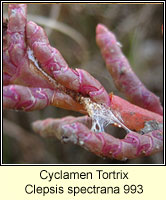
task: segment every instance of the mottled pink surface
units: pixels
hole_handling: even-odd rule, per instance
[[[107,68],[109,71],[114,80],[114,82],[116,86],[131,102],[144,108],[157,113],[163,115],[163,109],[160,102],[159,97],[158,97],[147,89],[138,78],[131,68],[129,63],[127,59],[123,54],[118,44],[119,44],[114,34],[110,31],[103,25],[102,24],[98,24],[96,30],[96,39],[97,43],[101,50],[102,55],[106,63]]]

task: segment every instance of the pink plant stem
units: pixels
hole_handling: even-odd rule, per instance
[[[114,80],[114,82],[117,88],[133,103],[151,111],[158,113],[158,114],[163,115],[163,109],[160,103],[160,102],[159,98],[147,89],[141,82],[135,74],[131,68],[129,63],[125,56],[123,54],[118,44],[119,44],[116,39],[115,35],[107,29],[104,25],[98,24],[97,28],[96,29],[96,39],[97,43],[101,50],[101,52],[106,63],[107,68],[112,76]]]
[[[50,84],[49,80],[45,77],[43,75],[34,65],[34,63],[27,59],[22,58],[25,62],[24,65],[17,66],[12,63],[9,56],[7,49],[6,51],[3,51],[3,84],[6,85],[13,84],[17,84],[32,87],[39,87],[48,88],[52,89],[57,87],[55,87],[55,84]],[[18,49],[16,49],[14,50],[18,51]]]
[[[4,18],[3,21],[4,26],[3,31],[3,72],[5,72],[5,74],[8,74],[8,82],[7,80],[6,83],[10,83],[12,76],[17,73],[17,68],[18,60],[23,60],[20,58],[23,58],[25,53],[24,51],[25,49],[25,42],[24,44],[25,37],[25,33],[26,13],[26,5],[20,4],[10,4],[8,10],[9,20],[8,24]],[[6,76],[5,75],[5,79],[6,81]]]
[[[123,120],[124,125],[130,129],[130,130],[139,131],[144,128],[145,124],[145,122],[152,121],[152,120],[158,123],[163,123],[163,118],[162,116],[158,114],[145,109],[131,103],[115,95],[112,95],[111,93],[111,106],[110,106],[113,112],[116,113],[116,112],[120,114],[120,115]]]
[[[11,63],[8,53],[7,49],[6,51],[3,51],[3,76],[9,75],[8,76],[7,78],[3,77],[6,79],[7,79],[7,83],[10,84],[11,82],[12,75],[16,73],[17,67]]]
[[[27,8],[26,4],[9,4],[8,14],[9,18],[7,33],[8,49],[9,55],[12,63],[17,66],[24,64],[25,57],[26,53],[25,34],[26,16],[26,8]]]
[[[17,85],[9,85],[3,87],[3,108],[13,109],[18,110],[31,111],[45,108],[46,106],[51,105],[58,107],[64,108],[65,109],[76,110],[80,110],[80,112],[85,113],[86,113],[82,106],[78,103],[72,99],[72,97],[68,95],[57,89],[56,90],[52,90],[47,88],[31,88],[23,86]]]
[[[40,87],[49,88],[53,89],[53,86],[45,79],[41,75],[34,64],[28,57],[28,49],[26,43],[26,37],[25,33],[26,19],[27,5],[25,4],[10,4],[8,10],[9,20],[7,24],[7,31],[4,31],[4,40],[7,39],[7,44],[5,43],[3,50],[3,66],[4,78],[5,84],[16,84],[33,87]]]
[[[27,39],[28,44],[33,51],[35,56],[39,62],[43,70],[56,80],[58,82],[68,89],[73,90],[82,94],[83,95],[87,96],[87,95],[93,100],[99,103],[105,103],[106,105],[110,105],[110,100],[109,96],[102,85],[94,78],[87,72],[81,69],[78,69],[74,70],[70,68],[69,68],[67,64],[58,50],[50,46],[48,39],[43,29],[37,25],[33,22],[28,22],[26,27]]]
[[[124,139],[119,139],[112,136],[104,132],[100,133],[95,133],[89,130],[90,129],[84,125],[88,122],[88,118],[83,119],[83,116],[82,119],[78,119],[74,118],[70,119],[49,119],[41,121],[37,121],[33,123],[33,129],[38,133],[44,137],[53,136],[51,137],[56,137],[63,142],[71,142],[80,146],[90,151],[99,156],[118,159],[119,160],[123,160],[137,158],[143,156],[148,156],[160,151],[162,151],[163,147],[163,137],[162,130],[155,130],[148,133],[144,135],[141,135],[137,133],[132,131],[128,133]]]

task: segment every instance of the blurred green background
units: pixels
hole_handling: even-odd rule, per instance
[[[161,31],[161,27],[163,23],[163,5],[158,4],[28,4],[28,20],[33,20],[44,28],[47,33],[51,45],[57,48],[61,53],[71,68],[82,68],[86,70],[102,83],[108,92],[113,92],[117,95],[121,96],[114,85],[111,77],[107,71],[105,65],[95,41],[95,28],[98,23],[102,23],[115,33],[117,38],[122,45],[123,52],[127,56],[132,67],[135,72],[148,89],[152,91],[161,98],[163,104],[163,37]],[[84,164],[88,163],[97,164],[122,164],[163,163],[163,152],[149,157],[130,160],[124,162],[108,159],[100,158],[76,145],[68,144],[62,144],[56,139],[44,139],[34,133],[31,128],[31,123],[36,120],[41,119],[45,119],[49,117],[58,118],[70,115],[79,116],[82,114],[53,107],[49,107],[43,110],[26,113],[7,110],[3,110],[3,163],[6,164],[49,163],[60,163],[65,164],[69,163]],[[113,135],[120,137],[120,134],[124,135],[124,132],[111,126],[107,131]],[[8,5],[4,3],[3,8],[4,17],[7,17],[7,9]]]

